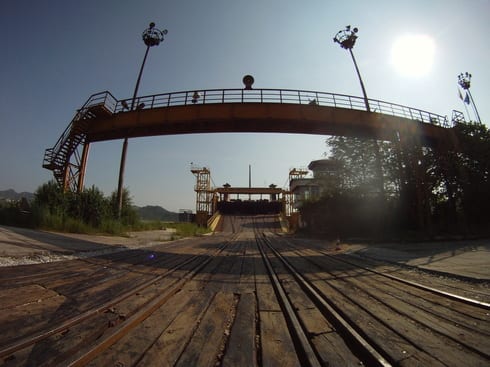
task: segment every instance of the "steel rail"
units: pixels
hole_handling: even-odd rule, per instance
[[[114,327],[105,335],[98,339],[96,343],[92,344],[81,350],[67,360],[64,361],[64,365],[68,367],[73,367],[84,366],[123,337],[130,331],[146,319],[174,295],[205,266],[211,261],[211,257],[210,256],[183,277],[174,281],[171,285],[166,288],[166,291],[160,294],[147,303],[122,323]]]
[[[293,333],[296,340],[300,345],[297,351],[299,355],[303,357],[301,361],[302,363],[306,360],[308,367],[320,367],[321,363],[315,353],[303,329],[299,320],[294,311],[291,303],[286,295],[286,293],[273,269],[269,259],[262,248],[260,236],[256,235],[256,242],[261,255],[270,277],[273,286],[286,319],[291,326],[291,330]]]
[[[90,318],[102,313],[133,295],[147,288],[152,284],[162,279],[180,268],[196,258],[198,255],[193,256],[195,257],[189,259],[173,268],[163,274],[136,286],[127,291],[123,294],[99,306],[86,311],[61,323],[61,324],[49,330],[36,333],[23,339],[0,350],[0,358],[5,357],[17,351],[27,347],[58,333],[62,332]]]
[[[93,344],[89,345],[81,350],[63,362],[68,367],[79,367],[84,366],[114,344],[151,315],[174,295],[180,291],[184,285],[188,282],[204,268],[213,258],[224,250],[237,236],[233,236],[232,239],[225,242],[212,254],[182,277],[174,281],[171,285],[167,286],[164,292],[158,295],[147,302],[123,322],[110,329],[110,331],[101,337]],[[196,258],[203,255],[194,255],[189,261],[193,258]]]
[[[466,297],[461,296],[432,287],[428,286],[412,281],[401,278],[390,274],[386,274],[349,261],[345,259],[342,259],[337,256],[334,256],[322,250],[317,249],[318,252],[334,260],[348,264],[372,273],[394,280],[403,284],[409,285],[422,290],[448,298],[478,307],[486,309],[490,309],[490,303],[485,302]]]
[[[448,298],[468,304],[473,306],[480,307],[486,309],[490,309],[490,303],[484,302],[471,298],[465,297],[452,293],[448,292],[432,287],[427,286],[416,282],[398,277],[390,274],[386,274],[349,261],[332,255],[325,251],[317,248],[316,251],[329,258],[336,261],[345,263],[367,271],[380,276],[394,280],[403,284],[409,285],[422,290]],[[386,263],[402,266],[407,268],[407,265],[388,262]],[[291,245],[294,246],[291,242],[286,239],[282,239]],[[380,262],[385,262],[377,259],[373,259]],[[416,267],[409,267],[412,268],[420,269]],[[420,270],[424,271],[424,269]]]
[[[464,345],[466,348],[479,355],[485,358],[489,357],[487,353],[471,345],[464,343],[459,339],[445,333],[441,333],[440,331],[430,328],[439,334],[452,340],[453,342]],[[338,259],[336,257],[326,253],[320,250],[316,250],[320,253],[331,259],[333,258],[339,262],[348,264],[357,268],[370,271],[377,275],[386,276],[390,278],[388,275],[374,271],[372,270],[347,261],[346,260]],[[268,242],[271,249],[276,255],[282,257],[282,255]],[[436,290],[436,294],[442,297],[447,297],[445,293],[447,292]],[[299,253],[300,250],[289,241],[285,241],[292,247],[295,248],[295,252]],[[421,285],[422,289],[431,292],[431,290],[426,288],[432,288]],[[484,307],[484,306],[477,304],[472,303],[469,305],[480,307]],[[456,297],[455,299],[459,300],[460,296],[452,295]],[[369,295],[372,297],[377,298],[371,294]],[[287,260],[282,260],[287,264]],[[336,287],[333,288],[340,292]],[[405,316],[410,317],[407,313]],[[383,302],[379,298],[378,301]],[[268,238],[267,241],[271,241]],[[292,270],[294,268],[291,266]],[[397,278],[393,280],[398,280]],[[418,284],[413,282],[411,283]]]
[[[164,273],[140,284],[134,287],[122,294],[99,306],[86,311],[74,317],[67,319],[59,325],[50,329],[35,333],[3,348],[0,351],[0,358],[6,357],[18,351],[35,344],[49,337],[64,331],[84,321],[104,312],[112,307],[134,295],[148,288],[155,283],[159,281],[200,257],[203,257],[202,253],[194,256],[176,265]],[[167,291],[165,294],[169,292],[168,290],[179,289],[181,279],[177,279],[171,284],[166,287]],[[213,255],[209,255],[205,260],[193,269],[189,271],[187,275],[197,269],[200,269],[212,259]],[[214,255],[219,254],[227,245],[230,241],[227,241],[218,248]],[[161,296],[156,296],[145,304],[154,303],[155,299],[161,298]]]
[[[359,354],[369,366],[380,366],[387,367],[392,365],[371,343],[358,333],[345,317],[335,310],[325,298],[321,294],[303,275],[296,271],[286,259],[276,250],[271,245],[269,240],[263,232],[261,239],[274,254],[284,265],[296,280],[298,284],[310,298],[319,308],[328,321],[332,323],[340,333],[343,338],[349,340],[351,346],[355,347]],[[266,265],[269,261],[259,246]],[[270,270],[271,274],[275,274],[272,268]]]
[[[384,276],[391,279],[429,292],[469,304],[473,306],[480,307],[486,309],[490,309],[490,303],[488,303],[470,298],[461,296],[448,292],[421,284],[416,282],[397,277],[389,274],[384,274],[371,269],[360,266],[363,270],[367,270],[376,274]],[[356,265],[344,259],[337,259],[343,261],[352,265]]]

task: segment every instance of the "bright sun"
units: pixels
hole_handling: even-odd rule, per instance
[[[391,64],[400,74],[407,76],[422,76],[428,73],[431,69],[433,63],[435,51],[435,45],[433,39],[425,35],[404,35],[397,39],[394,43],[391,50]]]

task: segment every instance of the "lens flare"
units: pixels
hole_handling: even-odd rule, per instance
[[[391,54],[391,64],[401,75],[412,77],[419,77],[428,74],[432,68],[435,55],[435,43],[433,39],[426,35],[415,35],[412,34],[399,37],[392,45]]]

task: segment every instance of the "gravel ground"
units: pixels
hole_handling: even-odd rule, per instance
[[[174,229],[129,233],[128,237],[70,234],[30,230],[28,229],[0,226],[0,266],[6,266],[25,265],[91,257],[138,248],[147,248],[170,241],[175,231]]]

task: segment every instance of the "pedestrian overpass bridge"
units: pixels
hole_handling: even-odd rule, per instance
[[[93,94],[79,110],[53,147],[46,150],[42,167],[52,171],[55,179],[66,190],[79,191],[83,189],[89,147],[91,143],[107,140],[162,135],[201,133],[283,133],[349,136],[402,142],[416,140],[425,146],[443,146],[454,142],[452,124],[447,117],[418,109],[382,101],[369,99],[370,111],[366,111],[365,100],[361,97],[313,91],[281,89],[212,89],[175,92],[138,97],[133,101],[129,99],[118,100],[108,91]]]

